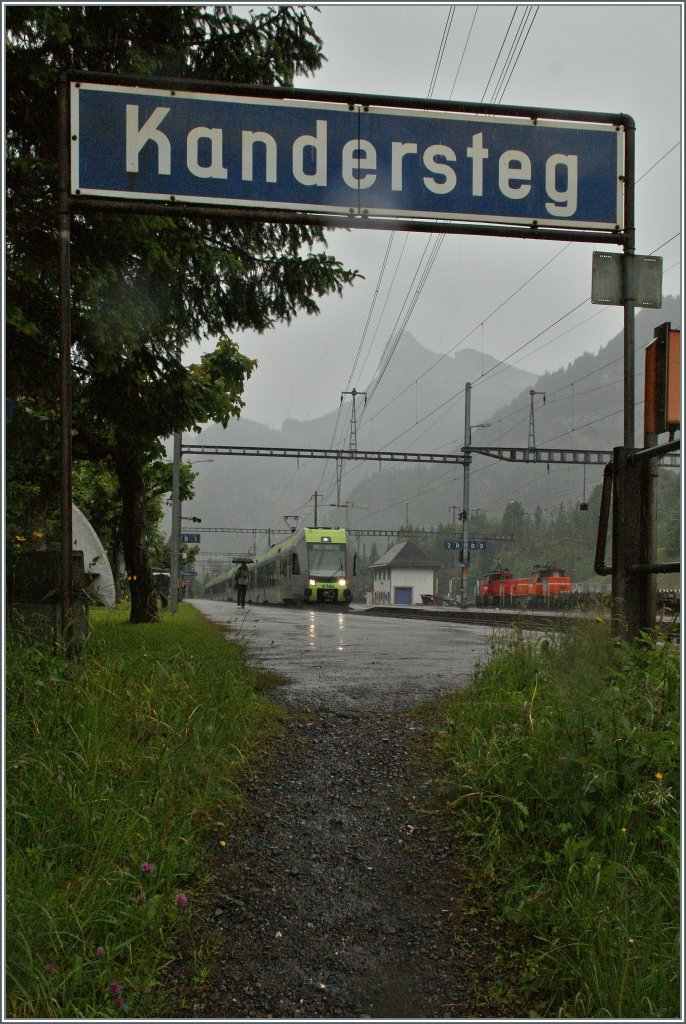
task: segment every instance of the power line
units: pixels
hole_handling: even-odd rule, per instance
[[[443,31],[442,37],[435,63],[434,69],[428,91],[427,97],[431,98],[436,84],[439,70],[442,62],[445,49],[452,24],[455,11],[455,7],[451,5],[449,11]]]
[[[494,102],[500,102],[508,86],[524,46],[527,40],[535,19],[538,12],[538,6],[531,17],[525,36],[520,45],[518,53],[511,66],[507,79],[504,83],[499,97],[497,95],[497,86],[494,95]],[[531,8],[528,8],[522,20],[517,38],[521,38],[521,34],[527,17],[531,14]],[[505,68],[500,78],[506,73],[507,69]]]
[[[449,94],[448,99],[452,99],[453,94],[462,65],[467,48],[478,12],[479,8],[477,4],[474,13],[458,65],[458,67]]]

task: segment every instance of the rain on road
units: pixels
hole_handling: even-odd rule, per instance
[[[250,605],[243,610],[232,603],[206,600],[189,601],[209,620],[227,626],[227,638],[245,645],[248,660],[256,666],[278,673],[288,680],[283,697],[312,706],[368,710],[412,707],[467,685],[477,662],[485,658],[493,631],[491,626],[380,617],[363,612]]]

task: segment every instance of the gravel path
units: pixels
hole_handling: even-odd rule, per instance
[[[268,764],[249,785],[243,815],[228,827],[209,836],[203,858],[212,880],[208,902],[193,914],[190,935],[171,972],[178,1017],[326,1019],[512,1017],[515,997],[496,960],[505,936],[483,910],[438,815],[431,814],[431,788],[427,758],[439,706],[378,708],[307,705],[285,685],[273,695],[288,705],[291,719]]]

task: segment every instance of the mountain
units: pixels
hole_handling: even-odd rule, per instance
[[[586,353],[559,370],[537,377],[471,349],[442,357],[424,347],[406,331],[366,410],[361,395],[356,399],[358,450],[460,452],[464,433],[464,384],[472,382],[472,424],[486,424],[473,430],[472,444],[529,446],[531,389],[540,393],[534,396],[535,441],[538,447],[609,450],[623,441],[623,339],[620,332],[596,354]],[[183,513],[202,517],[202,551],[243,551],[253,546],[253,537],[220,534],[214,542],[207,527],[284,528],[283,515],[299,514],[301,524],[314,522],[314,491],[318,491],[318,523],[380,529],[447,524],[463,504],[463,469],[459,466],[344,461],[340,502],[350,502],[348,509],[332,506],[337,500],[335,462],[319,460],[187,455],[194,463],[213,458],[213,468],[198,466],[196,497]],[[602,478],[603,466],[518,465],[475,454],[470,471],[470,507],[500,516],[508,501],[519,500],[526,509],[552,510],[561,504],[578,504]],[[248,419],[232,421],[226,430],[210,424],[199,434],[184,434],[184,443],[348,449],[351,406],[350,402],[315,420],[285,420],[280,431]],[[644,349],[657,325],[669,320],[674,328],[681,327],[681,300],[666,296],[661,310],[640,310],[636,317],[636,403],[637,445],[642,441]],[[423,416],[445,405],[445,410],[423,422]],[[265,537],[256,537],[258,550]]]

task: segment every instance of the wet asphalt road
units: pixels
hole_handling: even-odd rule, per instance
[[[242,610],[233,603],[205,600],[189,601],[208,619],[227,626],[227,637],[244,645],[250,663],[277,673],[288,679],[281,696],[285,699],[320,709],[374,711],[409,708],[468,685],[476,663],[487,656],[492,626],[368,616],[362,613],[317,609],[300,609],[270,606],[247,606]]]

